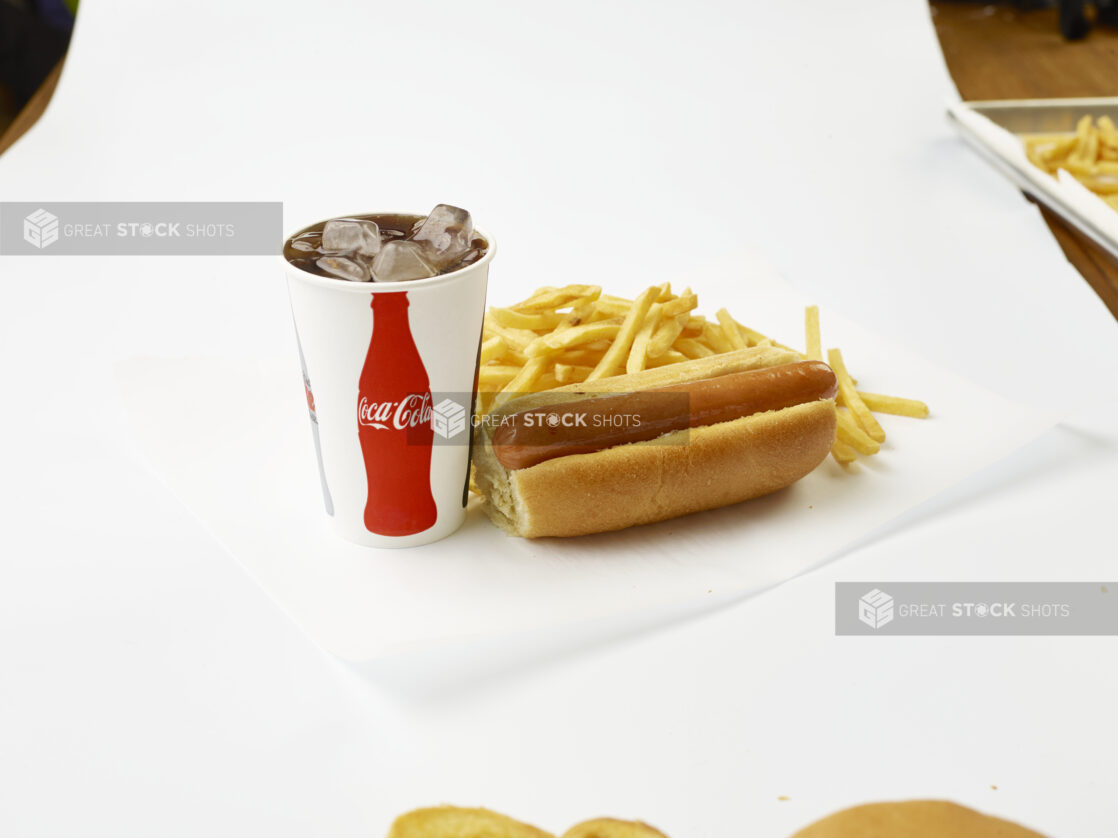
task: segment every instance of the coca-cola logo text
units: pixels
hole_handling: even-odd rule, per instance
[[[404,430],[431,423],[432,403],[431,394],[427,392],[422,394],[411,394],[398,401],[372,402],[362,395],[358,407],[358,420],[360,425],[381,429],[387,429],[391,426],[398,430]]]

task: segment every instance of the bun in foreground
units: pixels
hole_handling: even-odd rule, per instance
[[[555,838],[551,834],[496,812],[482,808],[466,808],[450,806],[439,806],[414,810],[397,817],[388,834],[388,838]]]
[[[796,833],[792,838],[868,838],[872,836],[884,838],[1001,838],[1045,838],[1041,834],[1018,825],[950,802],[929,800],[908,801],[868,804],[840,811],[819,821]]]
[[[610,818],[598,818],[580,823],[573,827],[563,834],[562,838],[668,838],[663,833],[651,826],[639,821],[628,821]]]

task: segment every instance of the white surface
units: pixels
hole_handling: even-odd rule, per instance
[[[6,361],[0,586],[0,832],[11,836],[378,835],[406,807],[443,800],[490,805],[555,829],[598,812],[647,818],[676,838],[744,832],[779,837],[838,806],[884,797],[948,796],[1062,836],[1110,836],[1118,817],[1112,638],[833,638],[832,583],[835,579],[1112,579],[1118,342],[1114,321],[1062,257],[1033,208],[959,141],[941,119],[948,84],[923,2],[752,4],[429,4],[421,21],[400,10],[336,2],[300,7],[210,0],[186,5],[87,1],[62,84],[44,120],[0,160],[3,199],[285,199],[290,218],[321,217],[354,204],[421,206],[445,199],[471,208],[503,242],[491,288],[496,299],[571,277],[571,250],[597,265],[592,275],[622,292],[676,277],[708,252],[743,246],[765,254],[799,289],[936,362],[1011,398],[1073,411],[1065,425],[853,549],[839,561],[750,600],[653,632],[620,620],[609,643],[555,632],[350,668],[316,650],[142,466],[112,381],[112,363],[136,356],[270,357],[295,365],[287,302],[271,259],[1,258],[0,348]],[[462,127],[456,148],[428,127],[447,87],[472,93],[444,115]],[[372,96],[416,119],[407,129],[362,104]],[[595,234],[619,225],[635,240],[622,248]],[[659,209],[671,208],[683,235],[666,235]]]
[[[1006,401],[891,345],[829,310],[822,315],[824,345],[839,345],[864,390],[918,394],[935,408],[931,420],[882,417],[889,436],[882,454],[848,471],[830,460],[791,489],[750,504],[586,539],[528,541],[505,536],[474,507],[467,526],[450,542],[404,552],[369,551],[339,540],[325,525],[302,402],[290,359],[232,365],[225,359],[141,360],[120,363],[117,376],[131,425],[157,473],[203,523],[320,646],[348,660],[359,661],[451,641],[566,627],[582,622],[765,589],[819,565],[887,521],[999,459],[1053,425],[1055,419]],[[720,304],[751,313],[751,323],[783,342],[799,344],[805,301],[761,262],[740,256],[727,264],[710,266],[690,285],[717,284],[730,299],[707,300],[710,317]],[[340,336],[331,362],[323,363],[324,333],[304,345],[317,399],[327,469],[339,514],[345,515],[344,482],[330,454],[353,433],[330,433],[329,417],[352,414],[354,380],[369,334],[357,345]],[[349,312],[320,321],[335,333]],[[365,492],[355,490],[356,514],[359,527]]]

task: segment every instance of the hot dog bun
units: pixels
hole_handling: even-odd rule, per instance
[[[628,821],[611,818],[598,818],[580,823],[573,827],[563,834],[561,838],[667,838],[664,834],[648,824],[638,821]]]
[[[838,812],[819,821],[796,833],[792,838],[865,838],[869,836],[903,836],[907,838],[1016,838],[1045,838],[1041,834],[1018,825],[950,802],[929,800],[916,800],[899,802],[867,804]]]
[[[414,810],[398,817],[393,824],[387,838],[555,838],[551,834],[532,826],[491,810],[480,808],[467,808],[451,806],[440,806]]]
[[[475,481],[486,501],[485,509],[494,522],[511,533],[526,537],[571,536],[616,530],[740,502],[784,488],[813,470],[827,455],[835,437],[836,419],[834,400],[826,399],[670,434],[655,440],[620,445],[590,454],[565,456],[513,471],[498,463],[486,425],[474,436]],[[778,366],[799,360],[795,353],[773,347],[756,347],[620,376],[571,385],[510,400],[495,412],[496,418],[544,405],[701,380],[735,372]]]

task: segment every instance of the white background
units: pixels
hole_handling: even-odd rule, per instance
[[[489,805],[555,830],[598,813],[646,818],[676,838],[744,833],[782,837],[821,814],[867,799],[946,796],[1061,836],[1112,835],[1118,812],[1113,638],[833,638],[834,580],[1112,579],[1118,340],[1113,319],[1065,261],[1032,207],[948,132],[941,113],[950,89],[923,1],[836,3],[296,4],[212,0],[182,5],[86,0],[63,80],[45,119],[0,160],[0,200],[284,200],[289,224],[368,206],[422,210],[441,200],[466,206],[501,240],[490,296],[511,301],[536,285],[590,279],[623,293],[675,277],[728,248],[759,250],[797,286],[938,363],[1014,399],[1067,412],[1067,422],[1026,449],[873,536],[829,566],[748,601],[654,630],[614,627],[609,642],[544,634],[352,668],[320,653],[211,540],[143,464],[124,426],[111,363],[131,357],[284,355],[296,361],[281,273],[272,259],[0,258],[0,341],[4,362],[0,679],[0,833],[13,836],[380,835],[399,811],[438,801]],[[715,301],[723,275],[702,292]]]

